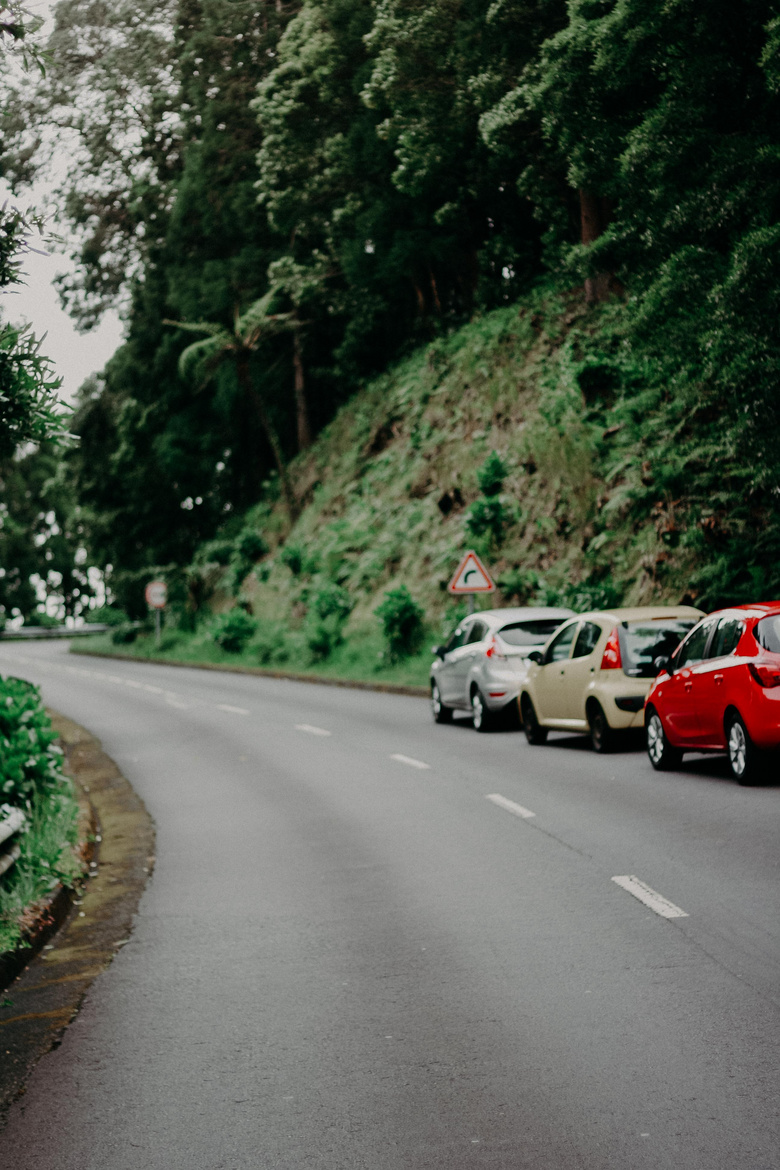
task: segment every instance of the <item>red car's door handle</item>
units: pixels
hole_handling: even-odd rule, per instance
[[[713,676],[715,684],[720,684],[723,682],[724,676],[722,673],[717,673]]]
[[[693,689],[693,685],[692,681],[686,681],[684,685],[685,692],[689,692]]]

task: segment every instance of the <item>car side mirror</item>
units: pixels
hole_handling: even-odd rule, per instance
[[[446,646],[438,645],[431,648],[433,649],[430,651],[435,655],[441,659],[443,659],[445,655],[446,651]]]
[[[656,675],[666,671],[670,674],[672,673],[671,658],[668,656],[661,655],[654,659],[653,665]]]
[[[544,660],[542,652],[538,650],[534,650],[529,653],[528,658],[529,661],[542,666]]]

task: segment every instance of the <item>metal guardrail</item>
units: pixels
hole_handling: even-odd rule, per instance
[[[4,874],[20,856],[21,850],[19,842],[15,839],[24,828],[27,820],[25,813],[20,809],[7,805],[0,805],[0,875]]]
[[[47,628],[41,627],[22,627],[12,630],[5,630],[0,633],[0,640],[27,640],[57,638],[68,638],[86,636],[92,634],[105,632],[112,628],[108,625],[101,623],[88,623],[81,626],[72,628],[66,627]]]

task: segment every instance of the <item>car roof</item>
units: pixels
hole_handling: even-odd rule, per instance
[[[705,616],[704,612],[692,606],[681,605],[679,606],[644,606],[615,608],[607,610],[590,611],[576,616],[585,619],[603,619],[614,620],[616,624],[628,621],[655,620],[666,618],[672,620],[690,618],[696,622]]]
[[[490,610],[485,610],[475,613],[473,617],[486,620],[490,625],[503,626],[515,621],[537,620],[549,618],[558,618],[562,621],[574,615],[572,609],[557,607],[507,607]]]
[[[725,607],[721,609],[714,611],[712,616],[720,616],[732,613],[737,616],[759,619],[774,614],[780,613],[780,601],[774,601],[772,602],[752,603]]]

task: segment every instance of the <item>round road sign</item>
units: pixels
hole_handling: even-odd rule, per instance
[[[153,581],[148,583],[145,589],[145,598],[147,603],[151,608],[160,609],[165,607],[167,600],[167,587],[164,581]]]

